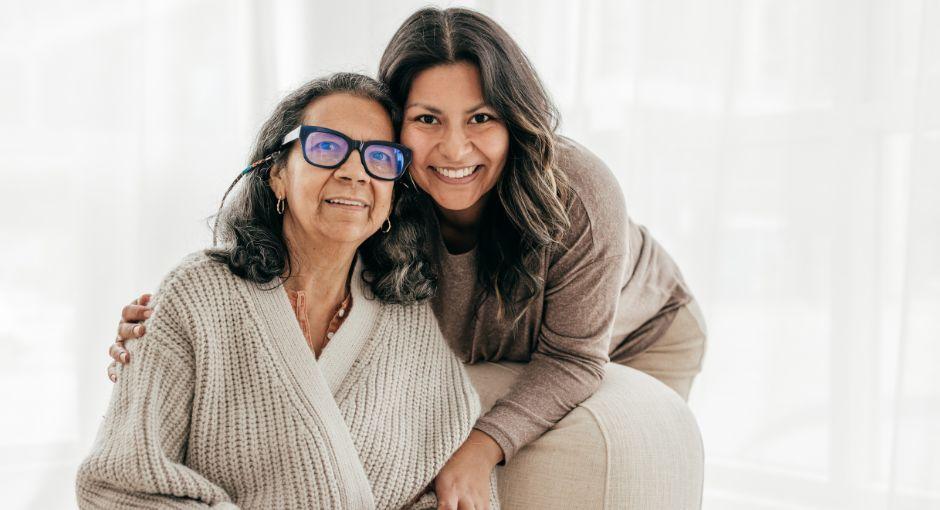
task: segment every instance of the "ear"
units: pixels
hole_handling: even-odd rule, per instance
[[[276,197],[285,198],[287,186],[287,170],[285,162],[274,163],[269,170],[269,184]]]

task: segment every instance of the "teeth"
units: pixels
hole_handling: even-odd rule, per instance
[[[326,201],[329,203],[358,206],[363,207],[367,205],[361,202],[342,199],[327,199]]]
[[[468,176],[473,173],[477,166],[470,166],[463,168],[452,168],[432,167],[436,171],[442,175],[451,178],[462,178]]]

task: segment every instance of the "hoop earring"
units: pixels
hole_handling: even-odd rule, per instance
[[[384,234],[388,233],[391,230],[392,226],[391,222],[389,218],[386,218],[385,223],[380,231]]]
[[[276,210],[279,214],[283,215],[285,210],[285,206],[286,202],[283,198],[278,198],[276,206]]]
[[[408,177],[411,182],[413,188],[416,192],[421,193],[422,191],[416,184],[413,179],[412,175],[410,171],[408,171]],[[405,184],[404,181],[403,184]]]

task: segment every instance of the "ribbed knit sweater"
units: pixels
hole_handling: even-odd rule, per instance
[[[306,343],[283,286],[259,286],[235,276],[226,267],[199,253],[186,257],[164,280],[154,298],[154,312],[146,323],[147,337],[127,344],[134,362],[123,367],[90,456],[80,465],[77,481],[77,497],[82,508],[321,508],[325,509],[436,508],[432,479],[468,435],[480,411],[479,400],[460,362],[447,346],[428,305],[386,305],[372,298],[356,267],[352,285],[354,308],[317,360]],[[496,509],[495,476],[491,478],[491,506]]]

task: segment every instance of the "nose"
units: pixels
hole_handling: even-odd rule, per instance
[[[439,145],[438,149],[442,156],[452,162],[459,163],[463,162],[465,156],[472,152],[472,145],[470,140],[466,135],[463,125],[452,125],[446,132]]]
[[[350,153],[346,161],[338,168],[334,171],[333,176],[338,179],[354,183],[358,182],[367,183],[370,179],[370,177],[363,167],[359,150],[362,149],[357,149]]]

